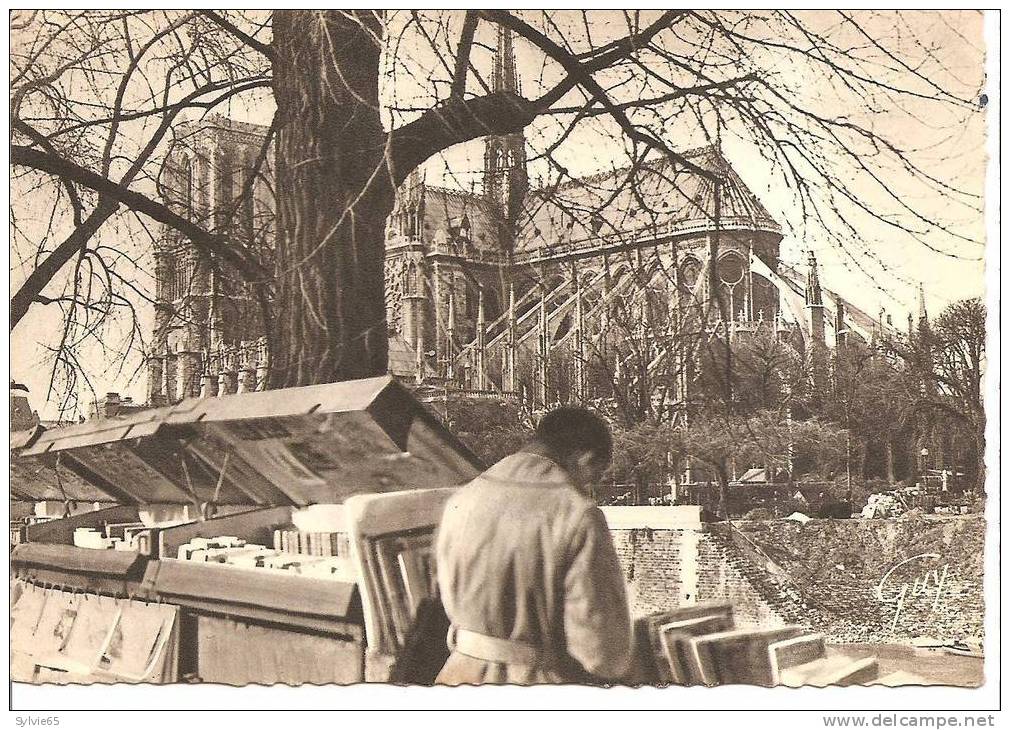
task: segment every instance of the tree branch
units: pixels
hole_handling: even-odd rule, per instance
[[[267,57],[271,62],[275,62],[275,55],[274,50],[271,46],[260,41],[246,33],[229,21],[212,10],[200,10],[197,12],[207,18],[224,30],[250,47]]]
[[[47,152],[53,155],[59,155],[55,149],[46,137],[25,122],[14,119],[12,123],[12,128],[24,135]],[[83,206],[76,189],[72,183],[64,178],[60,180],[66,190],[73,210],[73,219],[75,227],[79,227],[83,219]]]
[[[389,133],[394,184],[398,185],[404,181],[411,170],[436,152],[456,144],[491,134],[502,134],[520,131],[538,115],[545,112],[573,88],[587,79],[589,84],[596,84],[589,74],[605,68],[650,42],[660,32],[685,13],[681,11],[667,11],[646,29],[608,44],[605,50],[583,63],[559,47],[530,26],[502,11],[479,11],[477,15],[509,28],[543,49],[545,44],[551,44],[556,54],[574,62],[565,67],[568,76],[539,98],[531,100],[509,93],[498,92],[466,100],[459,96],[429,110],[413,121]],[[679,160],[689,169],[706,176],[712,174],[687,160]],[[657,147],[653,139],[649,147]]]
[[[452,99],[430,110],[411,122],[392,131],[390,143],[393,179],[395,185],[402,183],[413,169],[433,154],[450,146],[495,133],[501,134],[520,131],[531,122],[538,112],[535,103],[509,93],[498,92],[484,96],[470,99]]]
[[[33,270],[11,299],[11,314],[10,325],[11,331],[23,319],[32,303],[39,300],[39,294],[65,264],[81,251],[88,241],[114,210],[115,205],[106,201],[93,210],[56,249],[43,259]],[[61,176],[61,180],[68,184],[72,184],[66,178]]]
[[[468,70],[470,65],[469,60],[475,32],[479,18],[477,12],[473,10],[467,10],[464,20],[457,52],[451,92],[450,97],[455,98],[462,98],[465,91]]]
[[[576,83],[581,86],[602,105],[632,140],[663,153],[690,171],[706,179],[718,182],[721,178],[711,171],[701,167],[673,151],[662,141],[641,132],[628,118],[624,111],[614,104],[592,75],[594,71],[604,68],[619,59],[627,56],[650,41],[653,36],[668,26],[679,14],[675,11],[669,11],[642,33],[631,35],[616,43],[610,51],[597,57],[590,63],[582,63],[578,58],[536,29],[506,11],[489,10],[482,12],[482,16],[516,33],[535,45],[561,66]]]
[[[11,164],[24,166],[49,173],[87,187],[112,200],[168,226],[181,233],[202,253],[210,257],[219,259],[235,267],[249,283],[263,283],[270,279],[269,271],[250,253],[239,247],[230,245],[222,236],[211,233],[143,194],[136,192],[65,159],[29,147],[11,145]]]

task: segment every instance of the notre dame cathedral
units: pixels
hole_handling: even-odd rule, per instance
[[[868,315],[821,286],[812,252],[804,272],[780,262],[781,228],[715,146],[681,152],[677,163],[663,158],[550,186],[530,184],[523,133],[486,137],[482,190],[470,192],[431,185],[418,170],[401,186],[387,228],[385,279],[391,373],[408,382],[475,395],[517,397],[535,406],[600,396],[601,380],[658,373],[678,401],[686,397],[695,360],[685,348],[685,333],[700,331],[733,338],[766,332],[811,358],[847,337],[871,338],[889,323]],[[267,357],[250,298],[205,269],[187,242],[166,229],[156,249],[156,333],[148,364],[150,404],[263,388],[266,379]],[[160,181],[163,199],[175,210],[245,243],[272,240],[272,156],[262,128],[214,116],[186,126],[176,135],[184,142],[170,154]],[[518,83],[512,40],[504,30],[499,36],[493,76],[494,91],[517,91]],[[261,175],[242,174],[259,167]]]

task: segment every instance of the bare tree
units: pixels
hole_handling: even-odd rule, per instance
[[[11,297],[11,328],[18,326],[32,305],[57,306],[63,310],[63,330],[54,348],[53,380],[65,397],[74,398],[78,375],[87,372],[80,353],[87,344],[102,344],[106,359],[122,364],[129,349],[143,347],[145,333],[135,307],[153,300],[147,261],[154,236],[148,220],[173,226],[218,260],[235,262],[247,276],[263,268],[229,243],[155,200],[164,153],[178,142],[180,115],[189,110],[206,111],[269,83],[261,65],[242,47],[223,48],[211,40],[215,26],[192,13],[146,12],[72,12],[38,11],[25,18],[12,18],[11,87],[12,141],[26,143],[12,145],[12,188],[18,192],[11,201],[12,258],[27,272]],[[116,343],[109,333],[126,319],[126,342]]]
[[[973,456],[977,490],[984,488],[985,416],[982,385],[985,371],[986,311],[982,301],[976,298],[959,301],[947,306],[935,322],[921,321],[918,329],[907,342],[893,338],[882,344],[902,376],[899,381],[905,388],[905,396],[913,415],[923,416],[921,427],[925,429],[963,430],[974,448]]]
[[[385,226],[397,188],[419,164],[457,144],[489,134],[534,130],[531,159],[556,183],[572,177],[562,153],[567,143],[590,130],[613,141],[633,167],[655,157],[698,175],[719,189],[724,173],[699,166],[678,152],[687,140],[746,139],[778,174],[805,220],[819,224],[858,266],[867,254],[854,248],[860,221],[870,220],[929,248],[956,256],[936,241],[968,239],[910,191],[931,191],[970,216],[980,210],[980,197],[932,174],[913,145],[887,132],[886,118],[896,110],[908,111],[913,123],[961,131],[978,112],[979,75],[948,67],[925,40],[932,26],[948,22],[940,15],[723,11],[537,11],[335,11],[209,12],[43,12],[14,15],[15,50],[12,54],[12,172],[30,200],[50,199],[55,230],[70,231],[56,246],[21,229],[18,252],[27,277],[12,299],[12,329],[32,306],[61,302],[67,308],[68,342],[99,335],[93,324],[77,325],[82,312],[139,296],[134,278],[97,264],[107,292],[96,296],[81,261],[105,262],[113,251],[137,259],[137,249],[112,243],[111,222],[123,216],[142,228],[151,219],[177,229],[215,266],[227,266],[248,282],[258,296],[272,357],[271,384],[295,386],[386,371],[382,265]],[[269,264],[229,237],[181,216],[157,200],[154,184],[179,113],[233,102],[262,103],[257,93],[270,83],[276,104],[278,209],[275,264]],[[520,90],[493,90],[488,40],[500,27],[512,33],[539,73]],[[730,318],[718,293],[706,306]],[[720,292],[714,264],[706,273],[714,293]],[[647,215],[655,203],[642,199]]]

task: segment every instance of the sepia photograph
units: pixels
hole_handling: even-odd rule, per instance
[[[36,689],[55,708],[63,691],[80,703],[127,686],[166,685],[156,704],[203,685],[339,696],[353,685],[396,685],[451,705],[471,685],[575,685],[677,703],[728,686],[763,690],[765,707],[789,707],[789,688],[875,688],[890,697],[924,685],[996,692],[998,562],[998,283],[998,159],[997,10],[394,10],[24,9],[9,11],[10,470],[10,676],[13,699]]]

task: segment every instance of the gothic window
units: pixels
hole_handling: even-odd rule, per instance
[[[194,161],[192,157],[185,155],[182,161],[182,184],[183,206],[183,215],[191,220],[194,216],[194,202],[193,198],[194,192]]]
[[[742,256],[734,252],[725,253],[719,260],[718,265],[718,272],[720,280],[725,284],[730,287],[734,286],[742,281],[746,270],[746,267]]]
[[[616,295],[612,300],[609,310],[611,320],[621,326],[626,327],[630,326],[633,315],[633,303],[630,295]]]
[[[550,277],[546,290],[547,294],[563,287],[568,283],[567,280],[563,275],[557,274]]]
[[[582,324],[585,334],[595,334],[599,329],[600,317],[603,313],[596,311],[600,304],[602,294],[602,290],[587,287],[583,287],[581,294],[582,300],[582,304],[583,320]]]
[[[700,261],[695,256],[687,256],[681,263],[679,267],[679,279],[682,290],[691,292],[697,284],[700,276],[702,266]]]
[[[176,270],[174,264],[170,263],[164,267],[162,273],[163,277],[162,282],[162,296],[164,300],[170,302],[176,300]]]
[[[645,293],[646,324],[658,329],[663,329],[667,326],[669,318],[669,301],[667,293],[663,287],[650,286]]]
[[[733,319],[738,320],[746,317],[746,286],[744,282],[747,267],[744,259],[739,253],[731,251],[723,255],[718,261],[717,270],[718,275],[728,295],[728,309]]]
[[[182,284],[184,288],[181,296],[188,296],[192,294],[194,289],[196,268],[196,264],[194,256],[189,252],[185,257],[185,273]]]
[[[245,194],[242,204],[243,228],[248,240],[252,241],[255,229],[255,186],[254,181],[251,177],[254,171],[256,162],[253,150],[247,147],[245,150],[240,179],[243,186],[242,190]]]
[[[216,169],[214,170],[216,187],[218,195],[215,201],[215,216],[216,226],[219,231],[223,231],[229,222],[228,214],[234,200],[233,178],[234,168],[231,152],[219,148],[215,154]]]
[[[752,295],[753,299],[752,310],[754,319],[759,319],[771,322],[775,319],[778,309],[778,294],[773,284],[760,274],[752,273]]]
[[[209,190],[210,178],[208,161],[206,155],[198,153],[194,158],[192,169],[194,173],[194,210],[197,218],[208,215],[209,205]]]
[[[678,288],[680,307],[686,307],[696,303],[696,292],[703,268],[699,259],[689,255],[682,260],[678,267]]]
[[[410,262],[407,267],[406,276],[406,286],[405,291],[408,296],[420,296],[422,293],[422,285],[419,268],[417,262]]]
[[[467,278],[465,283],[466,295],[466,318],[472,321],[476,321],[478,313],[479,295],[479,286],[474,282]]]
[[[491,322],[501,316],[502,311],[501,301],[496,291],[492,288],[484,288],[484,302],[485,318],[487,322]]]
[[[555,341],[563,337],[571,331],[573,327],[573,316],[571,312],[567,312],[563,317],[551,339]]]
[[[397,334],[401,331],[402,319],[402,301],[406,276],[402,259],[387,259],[385,263],[385,299],[388,330],[390,334]]]

